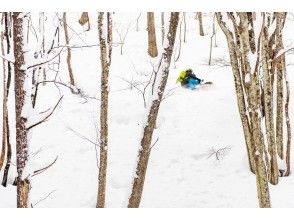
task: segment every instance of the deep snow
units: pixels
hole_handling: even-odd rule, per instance
[[[198,33],[198,21],[195,21],[193,13],[187,13],[187,30],[186,43],[182,43],[181,57],[177,63],[172,62],[165,94],[169,96],[162,102],[153,139],[153,143],[158,139],[152,150],[147,172],[141,204],[140,207],[258,207],[255,178],[249,171],[244,139],[238,110],[231,67],[208,66],[209,46],[212,29],[212,13],[205,13],[203,19],[205,24],[204,29],[206,36],[200,37]],[[70,93],[68,89],[60,86],[60,91],[50,83],[38,90],[37,110],[41,111],[54,105],[62,92],[64,96],[61,104],[49,121],[34,129],[31,142],[33,152],[41,151],[33,157],[31,166],[37,168],[43,167],[51,162],[58,156],[57,162],[48,170],[32,179],[31,201],[35,207],[95,207],[97,191],[98,172],[95,146],[81,137],[81,135],[95,142],[99,125],[99,100],[81,98]],[[119,42],[118,32],[124,35],[126,29],[130,26],[123,48],[123,55],[120,55],[120,44],[114,45],[109,87],[109,158],[107,178],[106,207],[125,207],[129,196],[145,112],[141,93],[123,80],[142,82],[148,80],[148,76],[152,71],[152,66],[159,61],[148,57],[147,48],[146,15],[142,12],[139,22],[139,32],[136,31],[136,19],[140,13],[115,13],[113,17],[114,25],[114,42]],[[100,56],[99,47],[72,49],[72,67],[77,84],[85,93],[98,99],[100,95]],[[77,45],[98,44],[98,34],[95,14],[91,15],[91,32],[84,32],[78,23],[79,13],[68,13],[68,23],[80,36],[71,31],[71,43]],[[293,190],[294,178],[292,176],[280,179],[279,185],[270,187],[272,207],[294,207],[294,188]],[[176,82],[177,75],[185,68],[192,68],[197,76],[214,83],[192,91],[181,88]],[[16,187],[10,186],[6,188],[0,187],[0,207],[16,207]],[[213,47],[213,59],[223,58],[229,61],[226,41],[220,29],[217,29],[217,47]],[[285,46],[292,44],[294,21],[287,20],[285,30]],[[68,82],[66,51],[62,53],[62,62],[59,75],[62,81]],[[160,13],[156,13],[157,42],[160,55],[161,47]],[[54,31],[51,13],[46,22],[47,39],[51,39]],[[290,73],[294,66],[288,65],[288,69],[291,91],[293,95],[293,78]],[[217,150],[224,148],[218,161],[211,153],[212,149]],[[11,123],[13,123],[13,106],[10,102]],[[290,100],[290,116],[292,120],[293,107]],[[179,47],[178,38],[174,47],[177,53]],[[289,55],[286,60],[290,63],[294,55]],[[49,78],[53,78],[54,74],[51,70]],[[63,32],[61,32],[61,40],[63,43]]]

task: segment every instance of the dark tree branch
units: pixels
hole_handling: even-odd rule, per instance
[[[45,167],[38,170],[35,170],[32,175],[31,177],[33,177],[42,173],[48,169],[53,165],[54,165],[58,158],[58,156],[57,156],[54,161]]]
[[[61,101],[63,97],[62,95],[52,110],[45,118],[38,122],[32,125],[27,128],[27,131],[38,125],[39,125],[47,120],[54,112],[57,107]]]

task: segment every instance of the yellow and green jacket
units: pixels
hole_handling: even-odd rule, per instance
[[[180,73],[177,79],[176,83],[180,82],[181,83],[185,80],[186,76],[186,70],[185,70],[181,72]]]

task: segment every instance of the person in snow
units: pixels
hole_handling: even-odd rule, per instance
[[[177,83],[180,82],[182,87],[193,89],[195,89],[197,85],[204,81],[203,80],[198,78],[193,72],[192,69],[189,69],[182,71],[177,79]]]

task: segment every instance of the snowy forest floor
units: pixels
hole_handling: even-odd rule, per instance
[[[194,14],[188,12],[186,43],[182,42],[179,62],[172,62],[164,100],[161,105],[153,140],[154,146],[151,153],[140,207],[258,207],[255,177],[249,170],[247,156],[237,103],[231,66],[220,67],[216,65],[208,66],[210,36],[212,32],[212,14],[206,13],[203,19],[205,23],[204,29],[206,36],[200,37],[198,33],[198,22],[194,18]],[[31,201],[34,207],[95,207],[97,192],[98,173],[95,146],[87,140],[96,141],[99,124],[100,100],[81,98],[73,94],[66,88],[57,89],[55,85],[48,84],[40,89],[36,106],[40,111],[53,105],[58,99],[60,91],[64,96],[61,104],[50,120],[34,130],[32,140],[32,152],[41,151],[33,157],[32,167],[39,168],[51,162],[58,156],[57,162],[48,170],[32,179]],[[152,71],[152,63],[156,65],[156,59],[150,59],[147,54],[147,43],[146,20],[144,12],[139,21],[139,32],[136,31],[136,19],[139,14],[115,13],[113,17],[114,23],[114,42],[118,42],[118,33],[124,34],[129,27],[122,55],[120,55],[120,46],[114,47],[109,86],[109,158],[107,180],[106,207],[126,207],[131,187],[142,127],[142,120],[145,114],[142,94],[125,81],[142,82],[149,80],[148,76]],[[99,46],[80,49],[73,49],[72,62],[77,84],[86,93],[99,99],[100,93],[100,71]],[[271,202],[273,207],[294,207],[294,179],[293,175],[280,179],[279,185],[270,187]],[[182,88],[175,82],[179,72],[187,68],[192,68],[197,76],[214,84],[193,91]],[[84,42],[97,44],[98,38],[95,15],[92,15],[92,31],[72,36],[71,43],[80,45]],[[0,187],[0,207],[16,207],[16,190],[13,185],[6,188]],[[217,29],[217,47],[213,47],[212,59],[220,58],[229,61],[226,41],[220,29]],[[294,21],[286,21],[285,34],[286,46],[291,44],[291,31],[294,27]],[[67,81],[66,51],[62,55],[62,63],[59,75],[62,81]],[[70,12],[68,19],[74,30],[82,30],[77,21],[79,14]],[[157,45],[161,48],[160,16],[157,12]],[[291,74],[294,69],[291,64],[288,68],[291,92],[293,94],[294,78]],[[293,129],[293,100],[291,96],[290,107],[290,114]],[[177,38],[174,53],[178,53],[179,39]],[[14,115],[10,115],[12,122]],[[137,85],[142,89],[143,85]],[[213,152],[218,151],[217,155]]]

